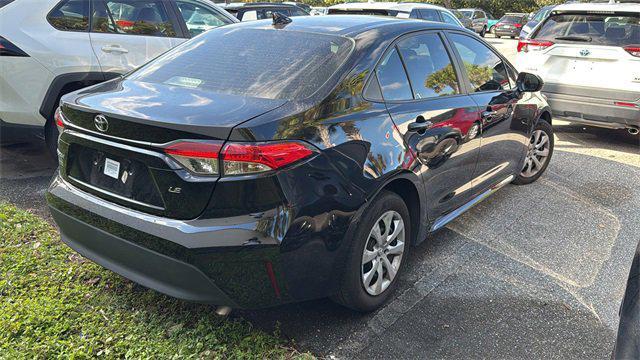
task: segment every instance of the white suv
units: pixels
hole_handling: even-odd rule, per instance
[[[518,70],[537,74],[546,82],[542,92],[547,96],[555,118],[601,127],[628,129],[630,133],[637,134],[640,126],[640,4],[570,4],[557,6],[543,22],[534,29],[529,38],[520,40],[516,60]]]
[[[53,118],[60,97],[66,93],[116,77],[137,67],[193,36],[213,27],[238,22],[234,17],[207,0],[0,0],[0,134],[3,142],[13,141],[36,132],[44,135],[50,150],[55,153],[57,130]],[[130,105],[135,106],[135,98]]]

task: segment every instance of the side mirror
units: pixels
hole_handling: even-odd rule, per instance
[[[516,83],[516,88],[521,92],[536,92],[541,90],[544,84],[543,80],[537,75],[525,72],[521,72],[518,76]]]

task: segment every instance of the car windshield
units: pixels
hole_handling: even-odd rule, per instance
[[[542,21],[549,13],[553,8],[549,7],[551,8],[543,8],[539,11],[535,15],[532,20],[538,22]]]
[[[598,14],[586,13],[584,14],[559,14],[551,15],[544,23],[540,29],[534,36],[535,39],[546,40],[556,42],[580,42],[598,45],[623,46],[634,45],[640,43],[640,15],[620,14]]]
[[[310,96],[335,73],[349,55],[353,47],[353,40],[339,36],[272,29],[242,29],[226,27],[214,29],[170,51],[128,76],[131,80],[201,89],[221,93],[272,99],[303,99]]]
[[[461,10],[460,13],[462,13],[465,17],[470,18],[473,16],[473,11],[469,10]]]
[[[522,16],[510,15],[506,15],[499,21],[504,22],[514,23],[518,23],[522,20]]]

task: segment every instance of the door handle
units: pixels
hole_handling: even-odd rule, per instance
[[[433,123],[430,121],[417,121],[410,123],[408,126],[408,131],[411,132],[415,132],[424,131],[432,127]]]
[[[497,111],[489,110],[482,112],[481,117],[486,120],[492,120],[495,115],[497,115]]]
[[[124,54],[128,53],[128,50],[119,46],[120,45],[106,45],[101,48],[102,51],[108,53],[117,53]]]

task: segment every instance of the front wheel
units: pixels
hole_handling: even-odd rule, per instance
[[[397,286],[398,278],[405,266],[408,253],[411,228],[409,213],[406,205],[400,196],[392,192],[383,191],[370,206],[370,209],[365,212],[352,240],[351,248],[339,292],[331,299],[345,306],[358,311],[367,312],[377,309],[387,301]]]
[[[554,144],[553,127],[547,122],[541,119],[539,119],[530,138],[527,152],[521,172],[516,177],[512,183],[519,185],[529,184],[535,182],[545,171],[553,154]]]
[[[485,27],[487,26],[484,26],[481,31],[480,34],[481,37],[485,37],[487,28]]]

